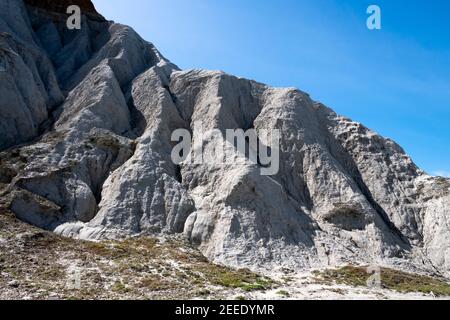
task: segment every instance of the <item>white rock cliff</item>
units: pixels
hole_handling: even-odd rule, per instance
[[[90,1],[73,1],[85,9],[80,30],[67,30],[65,23],[66,15],[48,1],[0,0],[0,176],[0,205],[28,223],[67,236],[85,239],[115,238],[143,234],[182,233],[212,261],[232,266],[268,269],[284,268],[297,269],[353,263],[394,265],[400,268],[419,270],[450,277],[450,179],[429,176],[418,168],[397,144],[315,102],[305,93],[293,88],[274,88],[217,71],[189,70],[183,71],[162,56],[152,44],[145,41],[129,27],[107,21],[95,11]],[[184,128],[194,132],[199,122],[206,129],[219,129],[223,135],[209,137],[204,145],[230,144],[225,138],[225,129],[279,129],[281,133],[280,170],[276,176],[260,175],[261,167],[235,151],[240,161],[230,165],[218,160],[202,164],[184,163],[176,166],[171,159],[171,134],[175,129]]]

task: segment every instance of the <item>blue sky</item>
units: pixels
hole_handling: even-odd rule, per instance
[[[153,42],[164,55],[183,69],[193,68],[216,69],[276,86],[297,87],[341,114],[360,122],[379,133],[398,142],[421,168],[432,174],[450,175],[450,1],[446,0],[346,0],[229,0],[225,1],[213,0],[93,0],[97,8],[106,18],[134,27],[146,40]],[[371,3],[381,7],[382,29],[371,31],[366,28],[366,9]]]

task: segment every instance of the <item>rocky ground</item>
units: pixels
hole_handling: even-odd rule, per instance
[[[21,222],[9,213],[1,213],[0,218],[0,299],[184,299],[365,299],[448,299],[450,295],[450,285],[440,280],[416,275],[405,278],[405,273],[395,272],[396,281],[386,278],[382,288],[368,288],[364,280],[369,276],[362,269],[349,267],[343,269],[323,270],[297,273],[287,270],[283,273],[262,275],[245,269],[236,270],[213,264],[207,261],[200,252],[179,237],[157,238],[143,237],[112,241],[91,242],[68,239],[30,226]],[[382,274],[393,274],[387,268]]]
[[[268,288],[275,284],[272,280],[246,270],[234,270],[209,263],[199,252],[184,241],[175,237],[165,239],[144,237],[118,241],[88,242],[69,239],[32,227],[17,220],[9,214],[0,214],[1,229],[0,234],[0,298],[5,299],[165,299],[220,298],[241,290],[248,291]]]

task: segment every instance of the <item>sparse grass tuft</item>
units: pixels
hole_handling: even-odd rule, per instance
[[[276,294],[286,298],[289,297],[290,297],[290,296],[289,292],[288,292],[284,290],[281,290],[276,293]]]
[[[129,292],[129,290],[122,282],[118,281],[117,281],[112,285],[111,290],[117,293],[119,293],[121,294]]]

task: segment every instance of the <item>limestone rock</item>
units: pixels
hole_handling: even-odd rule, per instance
[[[145,234],[181,233],[210,260],[232,266],[270,269],[283,268],[300,269],[349,263],[394,265],[398,268],[418,270],[450,276],[450,180],[445,178],[431,177],[419,169],[398,145],[361,125],[339,115],[295,88],[276,88],[216,71],[194,70],[183,71],[162,56],[152,44],[145,41],[130,28],[101,19],[89,1],[79,1],[84,11],[81,30],[66,30],[60,6],[46,1],[33,1],[7,0],[0,4],[0,151],[0,205],[14,212],[19,219],[66,236],[91,240]],[[278,173],[272,176],[261,175],[264,166],[236,150],[234,141],[227,141],[226,129],[255,129],[261,142],[267,144],[262,131],[278,129],[281,133],[279,152],[280,164]],[[230,164],[212,156],[201,164],[188,161],[176,164],[171,161],[172,131],[183,127],[193,133],[205,131],[203,147],[210,150],[221,146],[230,152],[235,161]]]
[[[63,96],[58,85],[56,76],[52,65],[44,50],[39,47],[36,36],[33,32],[25,7],[21,1],[5,0],[0,3],[0,71],[0,130],[0,150],[33,138],[39,134],[39,128],[48,117],[49,111],[64,100]]]

